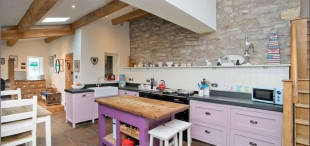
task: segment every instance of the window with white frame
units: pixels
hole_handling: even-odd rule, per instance
[[[28,80],[39,80],[41,75],[43,75],[43,57],[38,57],[28,56],[27,65],[28,63],[27,75],[28,73]]]

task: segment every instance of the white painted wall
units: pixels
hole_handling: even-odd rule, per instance
[[[129,26],[127,22],[122,26],[118,25],[114,26],[112,25],[110,20],[99,20],[95,22],[76,30],[76,33],[72,36],[62,37],[53,41],[49,44],[50,51],[50,55],[56,54],[56,59],[64,59],[66,54],[70,54],[73,53],[73,60],[80,60],[80,72],[74,72],[74,84],[78,83],[87,84],[96,84],[98,76],[104,75],[104,53],[112,53],[119,54],[119,66],[118,70],[124,67],[128,66],[128,60],[130,48],[129,43]],[[53,84],[57,87],[60,92],[62,92],[62,104],[66,103],[65,102],[64,90],[65,88],[65,72],[61,72],[57,74],[53,72],[53,68],[50,68],[51,80]],[[94,66],[90,61],[90,57],[99,57],[99,62]],[[118,72],[115,76],[118,77]]]
[[[174,6],[190,15],[191,16],[204,23],[215,30],[216,30],[216,0],[174,0],[165,0]]]
[[[49,61],[49,50],[48,46],[44,41],[43,39],[37,40],[39,39],[32,39],[30,40],[20,40],[12,47],[7,47],[6,43],[5,41],[1,41],[1,58],[5,58],[5,65],[1,65],[1,78],[6,79],[8,79],[8,60],[10,55],[14,55],[18,56],[18,68],[15,68],[15,71],[26,71],[27,73],[27,66],[26,64],[26,69],[21,69],[21,62],[23,62],[27,63],[27,56],[32,56],[43,57],[43,62],[44,60],[43,67],[44,65],[43,73],[44,73],[47,84],[51,83],[50,82]]]
[[[76,31],[75,35],[71,36],[62,37],[53,41],[50,44],[49,42],[50,54],[51,56],[55,54],[56,54],[56,58],[53,60],[59,59],[63,59],[65,60],[65,55],[68,54],[74,54],[73,56],[73,60],[76,60],[81,58],[81,30],[76,30]],[[53,84],[62,94],[62,104],[66,103],[65,102],[64,90],[65,88],[65,72],[59,72],[59,74],[53,72],[53,68],[51,67],[49,68],[52,86]],[[74,78],[72,83],[76,83],[80,81],[79,80]],[[76,75],[78,75],[79,77],[80,73],[74,73],[74,77]],[[65,62],[64,63],[64,67],[66,67],[65,64]]]
[[[183,0],[179,3],[178,0],[120,0],[131,5],[138,8],[151,13],[164,19],[171,22],[188,29],[199,34],[208,32],[212,32],[216,30],[216,0],[193,0],[195,1],[192,5],[192,0]]]
[[[262,67],[253,67],[249,68],[215,68],[217,69],[209,68],[170,68],[142,69],[123,69],[123,73],[125,73],[127,82],[130,82],[127,78],[134,78],[133,82],[138,83],[146,83],[146,79],[150,79],[152,76],[159,84],[161,80],[165,80],[167,88],[182,89],[194,90],[198,90],[197,85],[198,82],[202,81],[202,78],[204,78],[212,83],[218,83],[220,87],[216,90],[228,90],[227,87],[239,85],[253,87],[251,86],[274,87],[283,88],[282,79],[289,79],[289,67],[268,67],[266,70]]]
[[[307,17],[309,20],[309,0],[301,0],[301,17],[303,18]]]
[[[124,67],[128,67],[128,59],[130,52],[129,27],[129,23],[123,23],[123,26],[119,25],[112,25],[110,20],[105,19],[101,19],[82,28],[82,42],[81,69],[82,73],[80,77],[80,81],[84,84],[93,84],[97,83],[98,77],[105,75],[105,53],[119,54],[119,58],[118,63],[119,61],[119,67],[115,70],[119,70]],[[90,60],[91,57],[98,57],[99,59],[98,63],[95,65],[92,64]],[[118,79],[118,72],[114,72],[117,79]]]

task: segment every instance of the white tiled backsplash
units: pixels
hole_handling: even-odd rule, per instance
[[[282,79],[289,79],[289,66],[281,66],[264,68],[261,66],[257,67],[235,68],[158,68],[154,69],[150,68],[142,68],[137,69],[133,68],[129,69],[127,68],[123,69],[123,72],[126,76],[126,81],[130,83],[139,83],[150,84],[145,81],[153,77],[157,83],[157,87],[161,80],[165,80],[167,88],[182,89],[194,90],[198,90],[197,83],[201,81],[203,77],[204,78],[212,83],[218,84],[218,88],[212,87],[210,89],[217,90],[227,91],[242,92],[250,92],[251,87],[255,86],[266,87],[272,87],[283,88]],[[133,78],[133,81],[129,81],[128,78]]]

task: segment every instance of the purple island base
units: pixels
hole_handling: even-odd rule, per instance
[[[98,127],[99,125],[99,140],[100,146],[115,146],[115,145],[111,143],[104,138],[105,137],[107,136],[106,131],[106,127],[105,116],[107,116],[116,119],[116,146],[122,146],[121,145],[121,141],[120,134],[121,136],[120,129],[120,122],[123,122],[136,127],[139,128],[139,134],[140,132],[139,139],[139,145],[142,146],[148,146],[150,138],[149,137],[148,131],[156,127],[174,119],[174,116],[170,116],[162,119],[160,120],[155,120],[147,118],[116,109],[106,106],[102,104],[99,104],[98,109],[99,113]],[[154,139],[154,145],[159,145],[159,141],[156,139]]]

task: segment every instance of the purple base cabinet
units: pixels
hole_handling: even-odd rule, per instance
[[[190,122],[193,123],[191,132],[192,138],[211,144],[219,146],[282,146],[282,132],[283,114],[280,112],[276,112],[264,110],[234,106],[195,101],[190,101]]]
[[[93,124],[94,122],[94,115],[93,117],[94,110],[93,112],[94,97],[93,92],[79,93],[73,94],[65,92],[66,98],[66,119],[67,123],[68,121],[72,123],[73,128],[75,128],[76,123],[92,120]]]
[[[174,118],[173,117],[169,117],[159,120],[154,120],[150,119],[140,116],[116,109],[100,104],[99,103],[98,109],[99,113],[98,118],[99,116],[98,126],[99,124],[99,142],[100,146],[105,146],[103,145],[112,146],[119,146],[121,145],[121,141],[120,136],[121,135],[120,130],[120,122],[123,122],[139,128],[139,145],[142,146],[148,146],[149,144],[149,136],[148,132],[149,130],[167,122]],[[108,136],[112,134],[107,134],[106,131],[106,124],[104,115],[105,116],[106,116],[116,119],[116,143],[111,143],[111,141],[106,139],[106,137],[110,137]],[[154,145],[159,145],[159,141],[154,141]]]

